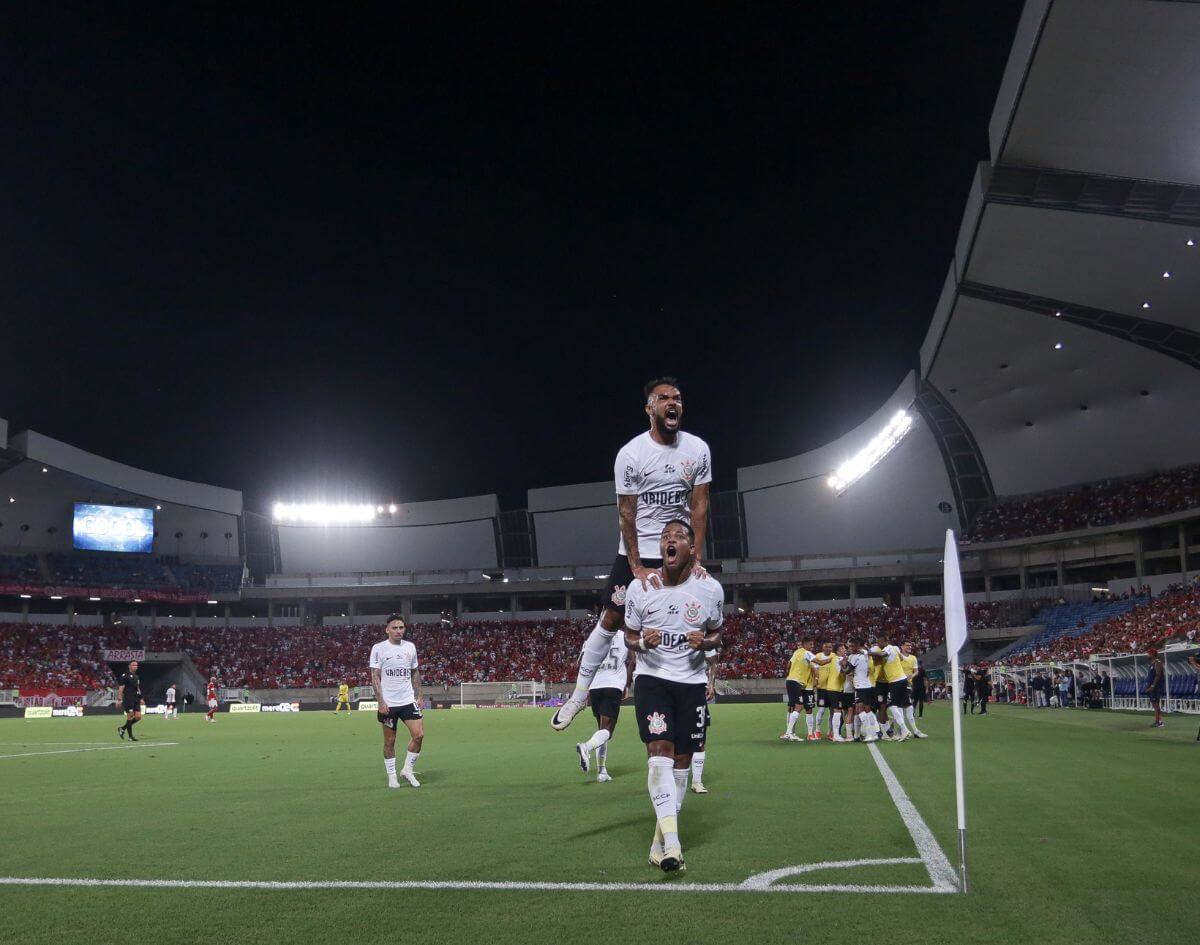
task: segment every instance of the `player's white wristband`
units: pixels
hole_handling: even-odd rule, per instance
[[[648,649],[644,637],[639,637],[638,643],[638,647],[639,651],[644,652]]]

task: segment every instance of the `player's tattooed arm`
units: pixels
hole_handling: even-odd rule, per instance
[[[419,669],[413,669],[411,675],[411,683],[414,695],[414,703],[419,707],[422,705],[421,680]]]
[[[690,502],[691,522],[695,537],[693,548],[693,572],[697,577],[704,578],[708,573],[701,564],[704,553],[709,507],[709,496],[711,483],[702,483],[694,486],[691,493]]]
[[[378,704],[378,711],[385,711],[388,707],[383,697],[382,690],[380,671],[378,667],[372,667],[370,671],[372,685],[375,691]]]
[[[636,522],[638,495],[618,495],[619,526],[631,570],[635,578],[642,583],[643,588],[653,587],[657,589],[661,587],[661,578],[658,572],[643,565],[640,556]]]

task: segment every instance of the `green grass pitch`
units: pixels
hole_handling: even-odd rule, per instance
[[[222,716],[210,726],[195,712],[174,723],[150,716],[138,726],[139,748],[118,747],[116,716],[0,722],[0,825],[6,877],[185,880],[444,882],[461,881],[650,885],[649,889],[322,888],[318,889],[140,888],[0,885],[0,941],[18,943],[386,943],[856,942],[1183,942],[1194,936],[1200,872],[1195,816],[1200,760],[1196,717],[1171,717],[1165,730],[1151,730],[1146,716],[998,707],[986,718],[965,718],[972,891],[967,895],[930,893],[674,891],[663,886],[735,884],[772,869],[831,861],[915,858],[915,844],[866,746],[780,743],[781,705],[717,705],[709,741],[708,796],[689,794],[680,819],[688,872],[665,877],[644,862],[653,828],[642,749],[630,717],[623,718],[610,751],[610,785],[579,772],[572,745],[594,728],[586,715],[562,735],[549,730],[549,710],[427,712],[426,748],[418,768],[423,787],[387,790],[373,713]],[[926,711],[927,741],[880,745],[882,755],[951,860],[955,860],[950,710],[942,703]],[[785,879],[783,883],[930,886],[923,863],[831,869]]]

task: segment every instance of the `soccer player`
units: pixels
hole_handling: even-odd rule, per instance
[[[603,783],[612,781],[606,767],[608,744],[614,734],[620,710],[620,703],[628,694],[632,681],[634,659],[622,640],[614,639],[608,655],[594,674],[589,691],[592,711],[597,723],[597,731],[588,741],[575,746],[581,768],[586,774],[591,769],[591,753],[595,750],[598,768],[597,781]]]
[[[676,519],[667,523],[661,532],[660,551],[663,561],[661,586],[648,586],[638,581],[629,585],[625,615],[625,644],[637,653],[634,687],[639,733],[648,753],[648,790],[656,819],[656,828],[648,862],[666,872],[685,869],[677,820],[686,794],[689,765],[695,748],[705,740],[707,675],[705,653],[720,647],[724,597],[722,586],[712,578],[698,578],[694,571],[692,555],[695,532],[689,523]]]
[[[644,590],[661,587],[659,541],[663,527],[672,520],[683,521],[695,530],[693,573],[698,580],[706,574],[700,563],[707,523],[712,470],[708,445],[701,439],[681,430],[683,403],[677,380],[665,376],[649,382],[644,389],[644,411],[649,419],[649,430],[629,441],[617,454],[614,471],[619,517],[619,547],[602,596],[602,614],[586,643],[573,693],[551,718],[551,727],[563,731],[585,704],[593,674],[608,653],[616,632],[622,628],[623,609],[629,589],[636,580]]]
[[[133,734],[133,727],[142,717],[142,694],[138,670],[139,662],[135,660],[128,663],[126,672],[120,675],[118,682],[118,700],[126,717],[125,723],[117,729],[119,736],[123,741],[127,735],[130,741],[138,741]]]
[[[919,662],[913,651],[913,643],[905,641],[901,646],[903,656],[901,661],[909,684],[909,695],[906,700],[907,704],[903,711],[907,725],[912,734],[919,739],[929,737],[918,729],[915,717],[912,696],[919,667]]]
[[[719,648],[706,654],[706,668],[708,679],[706,694],[704,737],[693,753],[691,763],[691,790],[698,794],[707,794],[708,790],[703,782],[703,774],[706,763],[707,732],[711,725],[711,704],[715,702],[716,696],[715,685],[720,651]]]
[[[165,710],[164,717],[167,721],[173,718],[177,718],[176,701],[176,686],[172,681],[169,685],[165,695]]]
[[[987,714],[987,706],[990,696],[990,681],[988,669],[986,662],[980,662],[971,673],[973,685],[973,693],[972,712],[976,703],[980,706],[980,714]]]
[[[212,676],[208,681],[206,695],[207,710],[205,718],[205,721],[210,723],[215,722],[215,717],[218,707],[218,694],[216,677]]]
[[[415,766],[420,756],[423,742],[419,664],[415,644],[406,639],[407,629],[403,616],[392,614],[384,625],[387,639],[372,646],[369,661],[371,679],[378,698],[377,718],[383,727],[383,753],[389,788],[398,788],[395,752],[397,721],[404,722],[410,735],[405,761],[399,775],[413,787],[418,788],[420,784],[415,775]]]
[[[847,643],[839,648],[840,671],[843,681],[840,706],[846,733],[842,741],[855,741],[855,690],[853,678],[853,667],[849,658],[849,654],[851,646]]]
[[[344,707],[347,713],[350,714],[349,695],[349,688],[346,682],[339,684],[336,703],[335,704],[335,714]]]
[[[1151,727],[1160,728],[1164,727],[1162,716],[1162,700],[1165,694],[1165,673],[1163,661],[1156,647],[1147,647],[1147,652],[1151,666],[1150,677],[1147,688],[1147,696],[1155,713],[1155,719]]]
[[[841,658],[845,656],[845,646],[840,644],[835,649],[832,641],[825,641],[821,652],[813,660],[819,667],[818,671],[817,706],[815,729],[819,736],[822,720],[826,711],[831,713],[829,740],[836,742],[846,741],[840,733],[843,714],[842,705],[843,688],[845,680],[842,670]]]
[[[807,738],[812,741],[815,728],[813,710],[815,703],[815,675],[812,661],[815,655],[812,651],[814,640],[805,638],[789,659],[788,672],[785,682],[788,704],[785,733],[779,737],[786,741],[804,741],[794,734],[794,729],[800,713],[797,707],[802,705],[806,718]]]
[[[903,709],[908,705],[908,692],[909,680],[902,663],[903,654],[899,646],[889,643],[881,648],[880,654],[876,657],[881,663],[881,675],[888,688],[888,713],[898,734],[893,735],[895,741],[904,741],[911,737],[906,725]]]
[[[878,721],[874,715],[876,703],[875,685],[871,677],[871,669],[875,664],[865,642],[860,642],[853,653],[846,658],[853,676],[854,693],[859,707],[853,718],[855,735],[868,744],[877,740],[879,732]]]

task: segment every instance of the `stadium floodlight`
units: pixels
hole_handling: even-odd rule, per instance
[[[397,512],[399,507],[395,504],[390,504],[388,507],[388,512],[394,516]]]
[[[359,524],[372,522],[377,514],[375,505],[340,503],[290,503],[276,502],[273,511],[275,520],[283,523],[296,524],[328,525],[343,524]]]
[[[873,468],[889,454],[912,427],[913,419],[907,410],[902,409],[896,413],[881,432],[871,439],[869,443],[855,455],[843,463],[827,479],[828,484],[839,496],[852,484]]]

